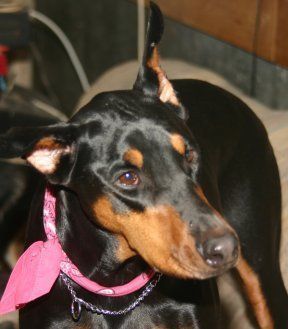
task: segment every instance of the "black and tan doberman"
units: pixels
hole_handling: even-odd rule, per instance
[[[49,294],[29,303],[20,313],[20,328],[171,328],[222,328],[220,316],[218,294],[214,277],[234,267],[241,280],[259,328],[288,329],[288,300],[279,269],[279,247],[281,204],[279,177],[273,152],[263,125],[247,106],[231,94],[206,82],[194,80],[181,80],[169,81],[160,66],[157,49],[163,30],[163,19],[159,8],[152,3],[143,62],[133,89],[99,94],[67,122],[40,128],[13,129],[0,139],[0,157],[23,157],[43,175],[55,192],[57,203],[56,229],[62,248],[86,277],[108,287],[127,283],[148,267],[164,274],[160,281],[138,307],[123,315],[95,314],[84,310],[76,323],[70,316],[71,295],[59,277]],[[121,297],[106,297],[93,294],[70,282],[78,296],[94,305],[112,310],[122,309],[138,298],[140,291]],[[27,232],[27,247],[37,240],[45,240],[42,218],[44,186],[36,195]]]

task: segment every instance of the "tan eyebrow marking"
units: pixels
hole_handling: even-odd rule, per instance
[[[139,150],[135,149],[128,149],[130,150],[126,151],[123,157],[124,161],[126,161],[140,169],[142,168],[143,164],[143,155]]]
[[[172,146],[179,154],[184,155],[185,153],[185,149],[186,149],[184,140],[182,136],[178,134],[172,134],[170,137],[170,141],[172,145]]]

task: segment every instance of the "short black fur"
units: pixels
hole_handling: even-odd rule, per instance
[[[150,265],[155,266],[155,261],[165,275],[153,292],[138,308],[125,316],[117,317],[99,315],[83,312],[81,319],[76,324],[71,318],[69,311],[71,299],[67,289],[59,279],[49,294],[31,303],[20,311],[20,328],[158,328],[222,328],[217,287],[213,276],[221,274],[235,265],[239,243],[235,230],[239,236],[243,255],[260,279],[264,294],[277,329],[287,328],[288,319],[287,314],[288,302],[279,267],[279,250],[281,198],[278,170],[271,146],[263,125],[250,109],[238,99],[221,89],[205,82],[193,80],[176,80],[172,82],[180,101],[189,113],[189,119],[184,120],[171,108],[171,104],[163,103],[157,96],[157,82],[155,73],[146,67],[145,61],[151,54],[150,44],[160,42],[163,26],[161,11],[153,4],[144,59],[134,90],[100,93],[65,124],[50,126],[29,134],[12,131],[1,139],[0,156],[26,156],[31,153],[40,138],[49,137],[71,147],[71,153],[60,159],[55,172],[45,176],[49,183],[53,185],[57,198],[57,231],[62,247],[72,260],[86,276],[104,285],[111,286],[128,282]],[[196,244],[175,242],[174,258],[186,266],[185,271],[162,261],[161,257],[155,260],[152,255],[157,252],[158,244],[152,246],[149,256],[133,241],[124,228],[120,233],[108,228],[121,217],[133,213],[136,217],[144,214],[147,209],[162,209],[168,205],[167,226],[178,218],[184,240],[191,237]],[[26,247],[35,241],[45,239],[42,218],[44,185],[35,197],[28,227]],[[116,310],[122,308],[138,296],[139,292],[119,298],[102,297],[89,293],[75,284],[75,289],[80,297],[101,307]],[[107,224],[95,211],[96,204],[103,197],[107,198],[116,214]],[[117,255],[119,245],[118,234],[123,234],[135,255],[121,261]],[[212,260],[207,256],[209,244],[220,239],[230,248]],[[140,184],[131,188],[119,185],[119,177],[130,170],[140,177]],[[125,151],[137,148],[143,158],[143,165],[138,167],[124,160]],[[182,141],[186,149],[192,149],[194,153],[192,161],[188,161],[181,151]],[[175,135],[179,137],[176,147],[171,141]],[[166,239],[169,231],[161,232],[162,240]],[[193,267],[193,256],[198,259],[197,266]],[[201,188],[209,202],[199,193]],[[127,227],[133,218],[127,217]],[[135,236],[141,235],[136,229]]]

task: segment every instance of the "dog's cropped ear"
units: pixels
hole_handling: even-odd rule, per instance
[[[38,171],[46,176],[51,183],[60,184],[64,184],[66,179],[69,175],[74,157],[74,136],[75,130],[73,126],[62,123],[60,124],[44,127],[11,128],[6,134],[0,136],[0,158],[15,158],[20,157],[24,159]]]
[[[147,30],[146,41],[142,63],[138,73],[136,81],[133,89],[142,91],[145,95],[153,97],[158,96],[162,102],[170,104],[175,108],[176,112],[182,119],[186,119],[187,115],[186,111],[180,102],[172,85],[159,63],[158,45],[161,39],[164,29],[164,23],[161,11],[155,3],[150,2],[150,13]]]

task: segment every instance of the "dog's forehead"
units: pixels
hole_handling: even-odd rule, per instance
[[[144,97],[143,94],[132,90],[127,91],[119,91],[103,93],[98,95],[88,104],[77,113],[70,121],[77,123],[84,127],[83,131],[88,130],[90,139],[99,138],[104,143],[112,142],[118,144],[125,141],[131,143],[136,142],[143,138],[150,140],[155,139],[159,141],[163,140],[163,137],[176,133],[181,134],[187,134],[187,128],[183,120],[177,117],[173,110],[157,99]],[[116,139],[112,141],[113,135]]]
[[[156,97],[148,97],[140,92],[132,90],[122,90],[120,91],[106,92],[97,95],[86,105],[82,108],[71,118],[70,122],[81,123],[87,123],[96,119],[99,120],[104,121],[111,118],[113,119],[118,118],[123,121],[127,122],[145,118],[150,118],[154,120],[154,122],[163,122],[167,124],[182,121],[170,108]]]

